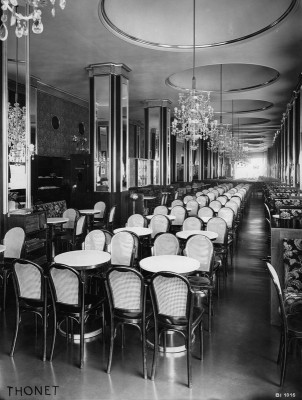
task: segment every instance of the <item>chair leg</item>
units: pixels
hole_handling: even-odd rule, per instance
[[[281,366],[280,387],[281,385],[282,387],[284,382],[286,370],[287,358],[288,348],[288,344],[286,340],[284,338],[283,350]]]
[[[49,360],[51,362],[53,358],[54,348],[56,339],[57,323],[57,319],[56,312],[54,309],[53,322],[53,333],[51,349]],[[66,327],[66,335],[68,335],[67,326]]]
[[[2,280],[3,289],[2,306],[3,311],[5,311],[6,307],[6,299],[7,285],[8,273],[4,268],[3,273],[3,282]]]
[[[107,367],[107,374],[110,374],[111,370],[112,361],[113,351],[114,343],[115,329],[113,320],[111,320],[110,327],[110,344],[108,360]]]
[[[203,360],[203,327],[202,320],[199,325],[199,332],[200,348],[200,360]]]
[[[83,368],[84,364],[84,330],[85,324],[84,315],[81,315],[80,320],[80,368]],[[72,335],[73,337],[73,332]]]
[[[145,321],[143,321],[142,326],[142,349],[143,367],[143,373],[144,379],[147,379],[147,370],[146,353],[146,330]]]
[[[47,309],[48,308],[44,307],[43,314],[43,361],[46,361],[46,349],[47,331]]]
[[[16,307],[16,318],[15,322],[16,324],[15,328],[15,332],[12,344],[10,353],[10,357],[12,357],[14,356],[14,352],[17,338],[18,334],[20,319],[20,314],[19,305],[17,302]]]
[[[158,335],[158,325],[155,317],[154,322],[154,346],[153,359],[151,376],[151,380],[154,381],[156,370],[158,355],[159,350]]]
[[[192,386],[192,372],[191,355],[192,337],[192,336],[191,332],[189,332],[186,338],[187,358],[187,369],[188,387],[191,388]]]
[[[212,328],[211,324],[212,326],[212,292],[210,289],[208,292],[208,332],[211,333]]]

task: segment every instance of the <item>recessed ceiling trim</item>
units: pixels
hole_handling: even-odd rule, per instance
[[[122,39],[126,41],[140,46],[147,47],[154,49],[166,51],[188,51],[192,50],[193,46],[191,45],[179,45],[175,44],[159,43],[146,40],[132,35],[124,31],[116,26],[110,19],[105,9],[105,4],[106,0],[100,0],[98,10],[100,20],[107,29],[115,35]],[[295,7],[299,0],[292,0],[289,6],[281,16],[269,24],[262,28],[256,31],[246,35],[240,37],[218,42],[214,43],[200,44],[196,44],[194,48],[199,49],[223,46],[240,42],[249,39],[253,38],[273,28],[285,19]]]

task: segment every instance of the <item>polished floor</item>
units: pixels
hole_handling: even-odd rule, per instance
[[[279,337],[279,329],[269,325],[269,278],[262,259],[268,252],[264,221],[263,204],[261,198],[253,198],[243,220],[240,230],[238,247],[234,260],[234,265],[229,274],[226,286],[222,288],[220,300],[215,299],[213,323],[213,330],[210,336],[205,329],[204,360],[193,357],[193,389],[186,387],[186,353],[160,355],[156,378],[154,382],[142,379],[142,369],[140,345],[138,331],[132,328],[126,329],[126,346],[121,350],[119,338],[117,338],[111,374],[107,375],[105,371],[107,359],[108,342],[104,345],[100,339],[86,343],[86,354],[85,367],[81,370],[77,367],[78,357],[78,344],[72,344],[67,349],[64,337],[58,337],[53,363],[41,362],[41,342],[36,339],[29,320],[25,320],[19,335],[14,358],[8,357],[14,322],[14,308],[12,303],[7,309],[6,317],[2,312],[0,334],[0,399],[21,400],[19,399],[98,400],[118,399],[123,400],[184,400],[188,399],[223,400],[271,400],[275,398],[293,398],[302,399],[302,370],[301,352],[298,348],[289,358],[287,375],[283,389],[279,389],[279,369],[276,363]],[[148,350],[148,371],[150,375],[152,351]],[[34,394],[35,386],[43,392]],[[194,352],[199,353],[197,344]]]

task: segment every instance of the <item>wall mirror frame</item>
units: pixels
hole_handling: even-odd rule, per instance
[[[29,152],[31,140],[30,93],[31,89],[30,84],[29,55],[29,36],[24,36],[18,40],[18,52],[16,51],[17,45],[15,33],[11,30],[6,41],[2,42],[2,132],[2,155],[3,161],[7,159],[7,162],[3,162],[2,177],[2,212],[4,215],[8,214],[16,207],[20,207],[31,208],[31,158]],[[24,157],[17,160],[13,158],[9,148],[8,135],[9,124],[8,123],[8,104],[10,100],[9,89],[9,80],[14,80],[18,91],[19,81],[24,89],[24,99],[21,105],[26,107],[25,118],[25,140],[23,144],[24,148]],[[14,70],[17,63],[20,74],[14,75]],[[21,172],[22,178],[18,177]],[[16,198],[17,201],[12,200]],[[20,78],[18,83],[18,77]]]

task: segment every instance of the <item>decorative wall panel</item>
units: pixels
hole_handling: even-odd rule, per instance
[[[38,91],[37,96],[37,153],[42,156],[46,156],[69,157],[70,155],[80,153],[77,149],[76,143],[72,141],[72,136],[75,135],[79,136],[79,123],[83,121],[85,129],[84,135],[87,139],[87,147],[89,147],[89,109],[72,102]],[[54,129],[51,122],[54,116],[57,116],[59,120],[59,125],[58,129]]]

